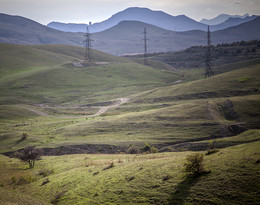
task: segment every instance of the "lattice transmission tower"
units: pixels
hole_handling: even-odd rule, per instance
[[[212,64],[211,60],[212,62],[211,47],[211,33],[208,25],[207,38],[207,45],[205,57],[205,65],[206,63],[205,72],[205,78],[209,77],[214,76],[214,72],[212,68]]]
[[[83,41],[85,44],[85,51],[84,66],[89,66],[93,64],[94,63],[94,59],[92,49],[92,41],[93,41],[91,37],[92,37],[92,35],[89,31],[89,29],[87,26],[87,30],[85,34],[84,33],[85,40]]]
[[[144,65],[147,65],[147,41],[150,39],[147,39],[147,32],[145,27],[144,29],[144,33],[143,31],[144,37],[144,39],[142,39],[144,42]]]

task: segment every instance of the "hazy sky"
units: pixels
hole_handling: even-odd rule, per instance
[[[93,23],[102,21],[110,17],[117,12],[121,11],[129,7],[146,7],[155,10],[161,10],[172,15],[178,15],[183,14],[199,21],[203,18],[212,18],[222,13],[235,14],[243,14],[247,13],[260,15],[260,0],[92,0],[18,0],[0,0],[0,13],[4,13],[14,15],[18,15],[29,18],[44,24],[54,21],[80,23],[88,23],[90,20]]]

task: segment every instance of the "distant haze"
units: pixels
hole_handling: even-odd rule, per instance
[[[93,23],[102,21],[110,17],[114,14],[129,7],[146,7],[155,10],[161,10],[175,16],[183,14],[199,21],[203,18],[207,18],[208,19],[213,18],[222,13],[231,14],[243,15],[246,13],[260,15],[260,0],[228,0],[230,1],[222,0],[210,0],[212,1],[204,0],[160,0],[162,1],[154,0],[97,0],[93,1],[87,0],[47,0],[43,1],[29,0],[0,0],[0,13],[23,16],[34,20],[43,24],[46,24],[52,21],[55,21],[71,23],[89,23],[90,21]]]

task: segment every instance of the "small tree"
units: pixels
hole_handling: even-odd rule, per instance
[[[184,164],[184,172],[186,172],[188,174],[195,176],[199,174],[204,171],[204,166],[203,162],[204,158],[204,155],[199,153],[193,153],[195,154],[188,155]]]
[[[28,147],[27,147],[20,151],[15,153],[15,156],[20,159],[20,160],[28,163],[30,168],[33,168],[35,164],[35,161],[41,157],[42,153],[40,149],[36,149],[34,146],[30,146]]]

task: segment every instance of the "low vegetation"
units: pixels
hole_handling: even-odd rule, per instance
[[[259,186],[259,180],[258,176],[259,168],[257,161],[260,157],[259,146],[259,141],[226,148],[221,148],[219,152],[213,155],[208,155],[204,156],[203,164],[205,169],[211,171],[193,178],[187,178],[183,170],[185,160],[191,156],[199,156],[198,160],[203,156],[204,152],[178,152],[131,155],[124,154],[110,155],[90,154],[55,156],[43,156],[41,160],[37,163],[34,169],[26,169],[26,166],[15,158],[9,158],[1,155],[0,158],[1,165],[0,170],[1,188],[0,202],[17,203],[24,204],[28,201],[36,201],[40,204],[58,203],[59,204],[79,204],[83,203],[98,204],[149,204],[153,203],[158,204],[171,204],[186,203],[199,204],[203,203],[224,204],[253,204],[259,202],[259,196],[257,193]],[[10,183],[12,176],[18,179],[22,176],[30,176],[34,179],[20,185],[16,183]],[[48,179],[38,173],[44,169],[50,170],[53,169],[52,173],[48,175]],[[23,197],[18,197],[21,192],[23,192]],[[199,166],[200,172],[203,168]],[[196,173],[199,169],[194,169]],[[7,193],[15,193],[11,195]],[[27,195],[28,199],[24,199]]]
[[[186,158],[184,165],[184,172],[185,172],[190,175],[194,176],[198,176],[200,174],[204,171],[205,171],[204,164],[204,155],[199,153],[193,153],[195,154],[188,155]]]
[[[28,147],[27,147],[22,150],[15,152],[14,156],[20,159],[20,160],[29,164],[29,168],[33,168],[35,165],[35,161],[39,159],[40,159],[40,158],[42,154],[41,150],[34,148],[36,147],[30,146]]]
[[[57,46],[17,46],[16,57],[9,55],[15,46],[1,45],[3,50],[10,50],[2,55],[0,82],[1,87],[0,96],[0,153],[5,154],[0,156],[0,204],[161,204],[255,204],[260,200],[258,195],[259,183],[258,175],[260,154],[259,149],[260,101],[259,92],[260,86],[259,59],[230,64],[217,67],[217,76],[203,80],[202,69],[187,69],[185,74],[176,71],[159,62],[149,61],[149,65],[143,66],[140,61],[115,57],[94,51],[97,61],[106,61],[108,64],[83,68],[74,66],[72,62],[78,62],[83,50],[77,47]],[[119,102],[119,98],[127,99],[124,103],[109,109],[105,108]],[[35,147],[41,149],[44,155],[38,160],[41,154]],[[10,157],[18,150],[17,158]],[[27,56],[26,52],[33,56],[33,60]],[[102,114],[92,115],[103,110]]]

